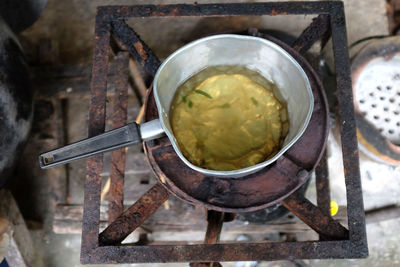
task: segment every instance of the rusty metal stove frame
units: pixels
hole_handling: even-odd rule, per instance
[[[100,174],[103,166],[103,155],[92,156],[87,163],[85,187],[81,258],[82,264],[97,263],[182,262],[192,262],[194,266],[210,266],[213,261],[216,267],[220,261],[263,261],[290,259],[362,258],[368,255],[357,143],[345,22],[344,8],[341,1],[326,1],[322,2],[278,2],[261,3],[170,5],[118,6],[98,7],[95,29],[94,55],[91,85],[91,104],[89,114],[89,137],[102,133],[105,128],[105,116],[107,77],[111,35],[140,63],[149,74],[154,75],[160,63],[157,58],[133,30],[125,23],[126,19],[133,17],[178,17],[201,16],[250,16],[273,15],[319,15],[291,46],[303,55],[316,41],[321,40],[323,44],[332,36],[335,65],[343,157],[347,198],[348,220],[348,230],[329,216],[329,186],[326,157],[324,156],[316,170],[317,196],[318,207],[299,194],[295,193],[280,202],[321,235],[319,241],[293,242],[224,243],[217,244],[218,238],[223,222],[234,219],[232,214],[208,210],[208,224],[204,244],[169,244],[155,245],[139,243],[131,245],[120,244],[124,237],[136,228],[168,199],[169,193],[163,186],[157,184],[147,192],[134,204],[123,212],[124,150],[113,151],[111,159],[111,178],[109,220],[109,226],[99,235],[101,180]],[[114,128],[126,123],[128,52],[119,52],[114,66],[121,75],[114,83],[116,92],[113,114]]]

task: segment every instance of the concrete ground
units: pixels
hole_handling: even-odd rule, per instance
[[[25,171],[19,170],[20,180],[28,189],[23,190],[17,186],[16,196],[32,234],[33,239],[47,266],[52,267],[66,267],[79,266],[80,234],[53,234],[51,227],[53,213],[51,206],[66,199],[71,204],[82,204],[83,197],[84,161],[70,164],[67,175],[61,168],[45,171],[39,170],[36,162],[38,153],[57,146],[57,140],[41,141],[33,135],[23,156]],[[111,1],[101,0],[97,1],[83,0],[49,0],[43,15],[36,23],[21,34],[20,38],[28,58],[32,64],[38,64],[38,45],[46,38],[51,40],[51,48],[46,57],[49,64],[66,65],[86,64],[92,61],[93,32],[95,9],[97,5],[180,3],[188,3],[192,1],[123,1],[117,0]],[[277,29],[296,36],[310,23],[312,17],[308,16],[275,17],[256,17],[213,19],[155,19],[149,20],[137,19],[128,21],[160,58],[164,58],[183,44],[208,32],[217,32],[227,30],[239,30],[251,27],[262,29]],[[399,266],[400,236],[398,231],[400,224],[400,218],[367,224],[367,230],[370,254],[369,258],[360,260],[319,260],[263,262],[257,266]],[[365,208],[372,209],[400,203],[400,167],[392,167],[373,161],[361,154],[360,158]],[[368,36],[389,34],[384,0],[345,0],[349,44]],[[339,205],[346,205],[341,152],[335,126],[334,125],[328,141],[331,196]],[[67,126],[69,130],[68,142],[72,142],[86,137],[88,100],[80,98],[73,98],[68,101],[69,118]],[[45,109],[40,113],[47,102],[36,102],[42,107],[37,109],[34,127],[46,127],[53,130],[54,125],[41,125],[43,117],[50,113]],[[183,264],[153,264],[119,265],[126,266],[188,266],[187,262]],[[315,186],[311,184],[307,193],[309,199],[315,199]],[[224,266],[250,266],[255,263],[224,263]],[[73,177],[64,183],[55,183],[54,179],[60,179],[66,175]],[[130,121],[135,118],[139,110],[137,108],[130,111]],[[186,238],[201,240],[204,236],[197,234]],[[55,119],[60,115],[56,110],[51,114]],[[149,169],[142,169],[144,175],[150,175]],[[200,2],[226,2],[209,0]]]

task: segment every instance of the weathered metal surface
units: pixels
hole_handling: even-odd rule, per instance
[[[112,223],[123,211],[123,200],[124,196],[123,191],[126,155],[125,148],[124,148],[111,152],[110,182],[110,189],[108,194],[109,206],[108,212],[109,214],[109,223]],[[120,75],[114,80],[115,90],[113,106],[112,125],[113,129],[124,126],[127,122],[128,89],[129,65],[129,54],[126,52],[119,52],[116,57],[116,61],[118,65],[117,70]]]
[[[279,2],[255,3],[207,4],[186,4],[164,5],[121,6],[108,6],[100,7],[99,9],[105,20],[126,19],[133,17],[178,17],[201,16],[245,16],[278,15],[301,14],[329,14],[329,13],[333,7],[338,5],[332,1],[309,2],[303,1],[305,2]]]
[[[141,226],[152,233],[172,232],[177,233],[199,234],[204,233],[208,223],[204,220],[204,209],[195,206],[194,210],[189,206],[178,202],[177,198],[176,201],[171,205],[169,210],[163,209],[159,210],[144,222]],[[280,232],[285,234],[313,232],[313,230],[297,218],[298,217],[283,217],[271,224],[253,223],[241,220],[234,220],[233,222],[223,225],[224,230],[224,234],[257,234],[259,235]],[[82,223],[83,205],[57,205],[55,210],[52,228],[56,234],[80,234],[82,231]],[[370,210],[366,210],[366,223],[376,223],[398,218],[400,217],[400,208],[394,205],[390,205],[381,208]],[[340,206],[338,212],[333,218],[342,224],[347,224],[347,206]],[[108,220],[107,205],[101,205],[100,210],[100,229],[106,229]],[[188,219],[181,221],[176,221],[176,214]],[[229,213],[225,213],[224,221],[226,222],[225,218]],[[130,208],[126,204],[124,208]],[[163,224],[158,223],[162,220]]]
[[[89,137],[104,133],[105,123],[106,90],[107,86],[107,69],[109,49],[110,28],[108,24],[102,21],[99,15],[97,15],[95,29],[94,62],[92,71],[91,90],[91,103],[89,113]],[[103,166],[103,155],[99,154],[88,159],[86,169],[85,189],[84,198],[84,210],[82,226],[81,261],[88,262],[92,253],[98,246],[100,211],[101,178],[100,176]]]
[[[203,236],[208,223],[204,218],[204,208],[197,206],[193,207],[176,198],[169,198],[169,210],[161,207],[139,227],[145,229],[152,233],[162,233],[168,232],[193,234]],[[223,225],[224,234],[232,235],[245,234],[257,234],[259,235],[280,232],[281,233],[302,233],[314,231],[296,217],[283,217],[278,220],[275,220],[273,224],[257,224],[242,220],[235,220]],[[83,205],[57,205],[54,215],[53,226],[53,231],[58,234],[80,234],[82,230],[82,223]],[[108,223],[108,205],[102,204],[100,208],[100,227],[101,231],[107,227]],[[340,207],[340,212],[334,217],[337,221],[345,223],[347,218],[346,207]],[[229,219],[229,213],[225,213],[224,220]],[[125,203],[124,208],[127,209],[131,206]],[[185,220],[177,220],[177,215]]]
[[[139,226],[151,215],[168,199],[169,195],[168,191],[163,187],[159,184],[156,184],[147,192],[134,204],[124,212],[117,218],[99,235],[99,239],[100,245],[117,245],[121,243],[127,236]]]
[[[167,188],[179,197],[193,204],[203,205],[208,208],[220,211],[234,212],[255,210],[267,202],[272,203],[282,196],[282,192],[288,188],[295,188],[300,181],[296,178],[292,179],[296,175],[300,168],[285,157],[279,158],[273,168],[269,169],[261,174],[254,174],[242,179],[229,180],[212,177],[207,177],[188,169],[184,163],[171,157],[175,157],[174,151],[170,145],[163,149],[152,152],[158,161],[157,163],[160,168],[156,173],[167,176],[165,178]]]
[[[208,222],[204,243],[207,244],[214,244],[218,243],[220,236],[220,235],[224,221],[225,213],[216,211],[208,210],[207,213],[207,222]]]
[[[400,165],[400,148],[395,142],[398,137],[398,125],[391,125],[399,120],[399,108],[396,99],[398,99],[400,92],[396,92],[396,87],[394,86],[399,78],[394,74],[396,73],[395,66],[393,66],[393,75],[389,70],[384,71],[385,74],[382,78],[378,73],[379,79],[378,86],[382,86],[383,93],[382,98],[375,101],[368,100],[363,99],[363,104],[360,103],[360,99],[354,101],[356,114],[357,130],[357,135],[360,147],[360,150],[375,160],[393,165]],[[371,88],[357,88],[356,86],[361,75],[367,67],[373,61],[382,58],[389,64],[394,64],[389,61],[396,55],[399,55],[400,49],[400,41],[398,37],[388,37],[384,38],[377,38],[363,41],[356,45],[352,49],[354,55],[351,59],[351,66],[353,89],[354,94],[361,91],[371,91],[368,99],[378,98],[380,91],[376,90],[372,91],[372,89],[377,89],[376,85],[371,86]],[[390,136],[387,132],[388,128],[393,130],[392,136],[393,142],[390,141]],[[381,121],[368,119],[372,115],[380,117]],[[364,105],[368,105],[371,109],[368,113],[368,115]],[[393,89],[389,87],[391,91],[386,91],[387,86],[393,86]],[[384,122],[382,118],[387,118]],[[390,119],[390,123],[386,121]]]
[[[312,23],[307,27],[296,41],[291,45],[295,50],[301,54],[303,54],[312,47],[311,46],[317,41],[321,39],[321,49],[323,48],[327,41],[330,37],[330,25],[329,16],[324,14],[325,15],[320,15],[316,18],[314,18]]]
[[[236,214],[234,213],[225,212],[224,215],[224,222],[231,222],[235,220],[236,218]]]
[[[316,182],[317,200],[317,204],[322,213],[327,214],[325,215],[330,215],[330,194],[329,177],[327,165],[327,158],[326,151],[325,151],[321,160],[315,171],[316,177]]]
[[[126,50],[130,52],[137,62],[142,65],[148,74],[154,76],[160,64],[159,60],[147,45],[140,39],[139,35],[135,32],[123,21],[119,20],[116,20],[111,23],[112,27],[112,32],[115,37],[125,46]]]
[[[373,125],[367,121],[365,119],[363,115],[357,112],[356,111],[357,127],[357,137],[363,152],[375,160],[388,164],[393,165],[400,165],[400,148],[392,143],[386,138],[382,136],[378,129]]]
[[[91,255],[89,263],[98,263],[103,262],[114,263],[140,263],[144,262],[148,263],[157,262],[198,262],[247,261],[254,260],[263,261],[302,259],[328,259],[335,258],[339,259],[348,258],[361,257],[358,248],[352,241],[343,240],[339,241],[320,242],[318,241],[296,242],[270,242],[248,243],[224,243],[220,244],[172,245],[134,246],[110,246],[100,247]]]
[[[348,239],[348,230],[339,223],[334,220],[330,216],[323,213],[319,208],[315,206],[307,199],[301,194],[295,192],[288,197],[281,201],[282,206],[283,205],[318,233],[326,240],[344,240]]]
[[[325,258],[348,258],[365,257],[368,253],[366,240],[361,188],[358,165],[357,142],[355,134],[354,116],[351,87],[343,3],[335,1],[316,2],[250,3],[231,4],[136,6],[103,7],[99,9],[96,31],[95,53],[92,83],[92,96],[91,118],[96,120],[90,123],[90,136],[103,131],[104,111],[101,104],[104,94],[106,74],[102,69],[107,65],[106,54],[98,53],[106,49],[109,37],[108,30],[103,23],[107,24],[114,20],[120,20],[132,17],[140,17],[256,15],[315,14],[329,14],[333,39],[341,122],[343,126],[341,130],[348,205],[349,240],[331,241],[334,239],[346,237],[346,231],[317,208],[306,203],[304,207],[296,207],[299,202],[297,197],[291,197],[298,200],[287,205],[306,221],[311,220],[313,214],[326,221],[319,223],[310,222],[317,230],[326,234],[330,241],[302,242],[271,242],[185,245],[181,244],[169,244],[146,246],[98,246],[100,180],[97,172],[102,168],[100,155],[88,162],[85,196],[81,259],[82,263],[119,263],[160,262],[209,262],[232,261]],[[313,91],[316,103],[309,131],[304,134],[309,141],[297,142],[293,153],[286,153],[276,164],[279,168],[268,168],[263,175],[255,174],[241,180],[235,185],[230,182],[219,180],[214,177],[199,177],[172,160],[173,151],[167,139],[163,138],[148,143],[146,147],[150,151],[149,156],[151,165],[159,175],[162,183],[181,198],[220,211],[254,210],[261,207],[272,198],[278,201],[285,196],[278,184],[284,185],[287,194],[306,181],[309,173],[315,166],[319,159],[326,140],[326,102],[317,77],[312,69],[307,68],[307,63],[299,57],[295,57],[305,70],[313,85]],[[150,93],[146,119],[156,116],[155,106]],[[176,185],[171,182],[171,176],[177,171],[184,180]],[[184,192],[196,193],[210,203],[197,200]],[[273,187],[265,197],[261,196],[269,186]],[[154,157],[164,159],[155,165]],[[248,191],[243,195],[239,194],[239,189]],[[119,228],[109,233],[118,235]],[[245,207],[237,208],[241,201]],[[310,206],[311,212],[306,212],[305,208]],[[271,181],[271,177],[276,177],[278,181]],[[237,196],[240,200],[235,200],[231,195]],[[324,224],[328,229],[320,229]],[[180,179],[174,177],[174,183]],[[179,186],[188,186],[181,190]],[[96,119],[96,114],[102,116]]]
[[[282,42],[267,35],[258,32],[257,36],[265,38],[278,44],[291,54],[303,68],[309,78],[314,96],[314,108],[312,117],[306,130],[300,139],[274,164],[256,173],[240,179],[222,179],[217,177],[205,176],[189,168],[178,158],[167,137],[146,143],[145,147],[152,167],[158,177],[166,177],[161,182],[175,195],[193,204],[203,205],[207,208],[224,212],[247,212],[265,208],[276,203],[293,192],[306,182],[310,172],[314,169],[318,162],[325,146],[328,133],[327,128],[327,104],[321,83],[316,74],[309,65],[298,53]],[[157,118],[158,114],[152,92],[147,99],[145,120],[149,121]],[[302,177],[297,176],[301,173]]]
[[[329,176],[327,162],[327,154],[326,156],[327,151],[325,150],[319,164],[316,168],[315,173],[316,181],[317,205],[320,210],[324,215],[328,216],[332,215],[330,213],[330,193]],[[320,240],[326,240],[325,236],[320,234],[319,237]]]
[[[220,236],[220,235],[224,221],[225,213],[223,212],[214,211],[210,210],[207,210],[207,223],[208,221],[204,242],[204,244],[214,244],[218,243]],[[201,262],[197,263],[191,263],[190,266],[195,267],[211,267],[222,266],[220,263],[216,262]]]
[[[349,235],[351,240],[357,244],[358,255],[368,256],[368,252],[365,223],[365,217],[362,193],[359,164],[358,147],[356,132],[356,125],[353,102],[353,98],[349,56],[347,46],[347,40],[345,18],[343,3],[338,2],[338,8],[332,9],[330,17],[332,30],[332,38],[337,88],[336,92],[339,105],[339,115],[341,128],[340,130],[342,146],[343,162],[346,188],[347,204],[349,212],[348,215]]]
[[[198,262],[200,263],[190,263],[190,266],[193,267],[221,267],[223,266],[219,263],[218,262],[206,263]]]

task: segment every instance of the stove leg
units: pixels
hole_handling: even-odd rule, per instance
[[[205,244],[214,244],[218,243],[223,224],[225,220],[225,216],[230,222],[230,219],[235,217],[233,215],[229,213],[219,212],[211,210],[207,210],[207,219],[208,223],[204,241]],[[201,262],[199,263],[190,263],[190,267],[218,267],[222,266],[220,263],[216,262]]]
[[[300,219],[314,230],[325,240],[347,240],[349,237],[349,231],[338,222],[334,220],[331,216],[327,215],[297,191],[285,199],[281,201],[282,206],[283,205],[292,212]]]

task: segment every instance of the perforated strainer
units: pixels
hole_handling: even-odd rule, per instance
[[[362,69],[354,83],[355,101],[359,111],[363,114],[364,118],[376,127],[380,133],[394,144],[400,145],[400,54],[396,54],[390,58],[380,57],[374,59],[368,62]]]

